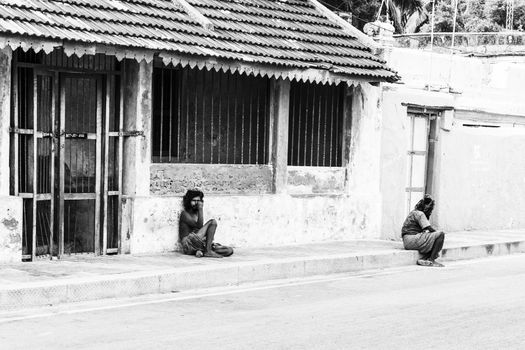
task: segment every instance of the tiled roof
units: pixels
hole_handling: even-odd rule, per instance
[[[233,60],[252,64],[269,65],[283,69],[307,70],[311,69],[370,80],[395,80],[398,75],[385,66],[385,62],[371,53],[370,49],[336,23],[331,21],[306,0],[186,0],[195,10],[211,22],[213,29],[207,29],[190,15],[188,10],[175,0],[0,0],[0,36],[19,35],[42,39],[150,50],[174,56],[178,54],[209,59]]]

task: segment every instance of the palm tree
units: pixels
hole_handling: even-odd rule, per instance
[[[428,21],[429,17],[426,7],[433,0],[386,0],[386,7],[388,10],[389,14],[397,33],[415,33],[422,25]]]

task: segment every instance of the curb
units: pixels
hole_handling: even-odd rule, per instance
[[[253,282],[291,278],[296,278],[339,273],[356,272],[365,270],[414,265],[419,256],[417,252],[397,249],[358,254],[342,254],[326,256],[298,257],[249,262],[236,262],[214,267],[204,266],[166,269],[160,271],[128,273],[117,275],[106,275],[81,279],[73,279],[23,284],[0,289],[0,311],[12,311],[27,308],[101,299],[131,297],[148,294],[167,293],[203,288],[233,286]],[[442,250],[442,257],[446,260],[461,260],[520,253],[525,253],[525,241],[507,242],[452,246]]]

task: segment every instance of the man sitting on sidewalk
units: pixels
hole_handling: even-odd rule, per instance
[[[216,258],[221,258],[224,256],[229,256],[233,254],[233,249],[213,242],[214,237],[217,226],[215,218],[210,220],[203,225],[203,201],[204,193],[198,190],[188,190],[183,199],[183,203],[184,209],[180,215],[179,224],[179,236],[184,254]]]

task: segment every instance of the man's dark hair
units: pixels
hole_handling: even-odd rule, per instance
[[[415,209],[424,212],[427,218],[429,218],[434,208],[435,202],[429,194],[425,194],[424,198],[422,199],[416,204]]]
[[[191,208],[191,200],[196,197],[200,197],[201,201],[203,199],[204,195],[202,191],[193,189],[195,190],[188,190],[184,196],[183,197],[183,206],[185,210],[190,210]]]

